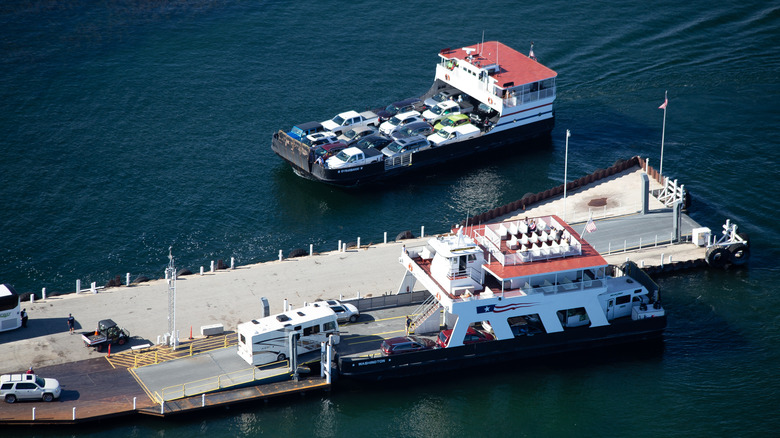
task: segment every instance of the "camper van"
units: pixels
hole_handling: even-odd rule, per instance
[[[339,343],[337,314],[328,307],[320,307],[309,306],[239,324],[237,328],[238,336],[238,354],[251,365],[261,365],[284,360],[288,358],[288,337],[290,331],[295,331],[300,335],[298,343],[298,353],[301,354],[319,349],[322,342],[328,340],[329,335],[334,335],[333,342]]]

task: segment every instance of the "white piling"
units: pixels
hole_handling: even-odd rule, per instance
[[[346,252],[347,248],[347,244],[346,241],[343,245],[343,247],[342,252]]]
[[[202,394],[202,407],[205,407],[205,394],[206,393]]]
[[[33,304],[35,299],[35,297],[34,293],[31,293],[30,296],[30,303]]]
[[[212,260],[210,263],[210,271],[212,274],[215,270],[215,262]]]
[[[130,273],[128,273],[130,272],[126,273],[126,286],[129,286],[130,284]]]
[[[75,421],[76,419],[76,407],[73,407],[72,410],[72,420]]]
[[[161,415],[164,414],[164,401],[161,401],[161,408],[160,413]]]
[[[361,245],[361,239],[359,236],[357,239],[357,249],[360,249]]]
[[[47,294],[45,286],[43,289],[42,287],[42,299],[45,300],[47,299]]]
[[[338,251],[341,252],[342,246],[342,242],[340,239],[338,242]]]
[[[664,253],[661,253],[661,268],[663,268],[664,264]]]
[[[288,309],[288,299],[285,298],[283,302],[283,310],[285,313]]]
[[[200,274],[201,276],[204,275],[204,268],[202,265],[200,268]]]
[[[34,406],[32,409],[32,421],[35,421],[35,415],[36,409]]]
[[[96,282],[92,282],[90,287],[92,295],[97,293],[96,286]]]
[[[310,244],[309,252],[309,256],[312,256],[313,254],[313,244]]]
[[[76,292],[77,294],[80,293],[81,289],[81,281],[82,280],[78,279],[76,281]]]
[[[279,256],[278,254],[279,260],[280,261],[284,260],[283,259],[283,250],[279,250]]]
[[[384,244],[388,243],[387,242],[387,233],[385,230],[384,235]]]
[[[136,398],[138,397],[133,397],[133,409],[135,412],[136,408]],[[75,412],[75,407],[74,410]]]
[[[231,257],[230,269],[232,270],[235,269],[235,257]]]
[[[421,238],[425,237],[425,227],[423,226],[421,226]]]

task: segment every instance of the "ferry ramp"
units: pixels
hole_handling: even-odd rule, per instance
[[[252,367],[238,355],[235,348],[224,348],[189,357],[173,360],[130,370],[149,397],[159,403],[189,396],[239,387],[289,379],[290,374],[287,361],[279,362],[263,367]]]

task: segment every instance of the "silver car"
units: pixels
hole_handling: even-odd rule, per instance
[[[56,379],[44,378],[31,374],[11,374],[0,376],[0,396],[8,403],[13,403],[19,400],[42,400],[48,402],[60,397],[61,392],[61,388],[59,383]]]

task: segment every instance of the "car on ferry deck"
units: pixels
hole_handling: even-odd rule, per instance
[[[301,140],[302,143],[310,147],[313,147],[321,145],[335,143],[338,141],[337,136],[333,133],[329,131],[326,131],[308,135]]]
[[[377,115],[380,119],[380,123],[386,121],[397,114],[400,113],[421,109],[423,102],[418,98],[408,98],[391,104],[382,110],[378,111]]]
[[[321,307],[326,306],[333,310],[337,317],[338,322],[349,322],[354,323],[360,318],[360,312],[355,305],[348,303],[343,303],[337,300],[327,300],[325,301],[316,301],[309,305],[316,307]]]
[[[381,344],[381,353],[385,356],[400,354],[432,349],[436,347],[436,342],[429,339],[416,336],[403,336],[384,340]]]
[[[424,101],[424,104],[427,109],[437,105],[437,104],[447,100],[456,100],[459,94],[459,91],[455,89],[444,89]]]
[[[432,133],[433,133],[433,127],[426,122],[414,122],[402,127],[398,128],[391,132],[390,136],[394,139],[404,138],[409,137],[421,135],[426,137]]]
[[[381,151],[386,157],[392,157],[403,153],[416,151],[430,146],[430,144],[426,137],[420,136],[413,136],[415,137],[401,138],[396,140],[391,143]]]
[[[480,331],[472,327],[469,327],[463,342],[464,345],[480,342],[491,341],[495,339],[493,335]],[[442,348],[446,348],[447,345],[452,334],[452,329],[440,331],[437,340],[437,344]]]
[[[312,148],[315,158],[315,159],[320,158],[326,160],[332,156],[336,155],[339,152],[349,146],[343,142],[338,142],[316,146]]]
[[[378,128],[371,126],[358,126],[347,131],[338,137],[339,140],[344,142],[349,145],[351,145],[356,142],[363,138],[378,133]]]
[[[304,138],[308,135],[316,133],[325,131],[325,129],[321,123],[312,121],[300,124],[294,126],[288,134],[291,137],[297,140],[300,140]]]
[[[465,124],[470,123],[471,120],[469,116],[464,114],[455,114],[446,117],[434,126],[433,131],[435,133],[445,127],[456,127]]]
[[[381,150],[393,141],[392,139],[380,134],[375,134],[363,138],[354,144],[352,145],[364,149],[372,149]]]
[[[411,123],[420,121],[424,121],[420,113],[416,111],[410,111],[408,112],[400,113],[394,116],[389,120],[385,122],[380,125],[380,132],[386,135],[388,135],[394,130],[399,127],[407,125]]]

